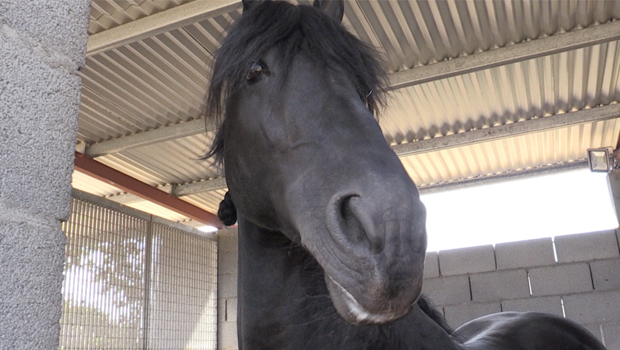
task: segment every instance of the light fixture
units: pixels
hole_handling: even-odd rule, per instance
[[[617,167],[617,161],[614,156],[613,147],[603,147],[601,148],[592,148],[587,150],[588,154],[588,163],[591,171],[596,172],[608,172]]]

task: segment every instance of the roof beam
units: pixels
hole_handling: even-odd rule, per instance
[[[620,118],[620,104],[607,105],[609,106],[598,107],[572,112],[510,124],[476,130],[393,146],[392,148],[399,157],[463,146],[510,137],[586,123],[602,121],[616,118]],[[215,179],[174,186],[164,186],[164,189],[169,190],[174,195],[180,197],[205,192],[226,189],[226,181],[224,177]],[[112,196],[110,199],[121,203],[126,201],[133,202],[137,199],[131,194]],[[564,170],[583,166],[580,162],[557,165]],[[438,188],[451,187],[454,183],[429,186]]]
[[[204,192],[219,190],[227,188],[227,184],[225,178],[219,178],[197,182],[173,186],[172,194],[179,197],[191,195]]]
[[[197,221],[205,224],[217,227],[224,227],[216,215],[203,210],[172,195],[164,192],[136,179],[129,176],[79,153],[75,151],[75,161],[74,165],[76,170],[142,198]]]
[[[209,125],[207,128],[205,119],[201,118],[181,123],[150,130],[106,141],[90,144],[85,150],[85,154],[89,157],[93,158],[130,149],[190,136],[205,132],[205,130],[213,130],[215,126]]]
[[[571,112],[509,124],[480,129],[419,141],[411,142],[394,146],[392,148],[398,156],[403,156],[440,150],[500,139],[510,137],[580,124],[600,121],[612,119],[620,117],[620,104],[607,105],[609,106],[597,107]]]
[[[160,190],[171,194],[176,197],[181,197],[201,193],[225,189],[227,188],[225,177],[210,179],[197,182],[171,186],[172,185],[167,185],[157,188]],[[125,193],[106,197],[108,199],[123,204],[129,204],[144,201],[144,199],[130,193]]]
[[[211,0],[207,1],[195,1],[180,5],[167,10],[112,28],[90,36],[87,43],[87,57],[104,51],[116,48],[185,26],[202,20],[229,12],[240,7],[242,3],[238,0]]]
[[[451,77],[536,58],[573,50],[606,42],[620,40],[620,20],[604,24],[517,44],[453,59],[394,73],[389,76],[388,90],[393,90],[432,81]]]

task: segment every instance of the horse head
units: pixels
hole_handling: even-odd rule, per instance
[[[315,1],[314,6],[294,6],[287,3],[243,0],[244,13],[227,37],[216,57],[207,105],[211,114],[224,116],[214,144],[209,154],[223,158],[229,190],[239,216],[264,229],[280,232],[312,254],[325,272],[325,279],[332,301],[340,315],[349,322],[372,324],[389,322],[405,316],[420,295],[426,246],[425,210],[415,186],[396,155],[386,142],[374,114],[381,97],[385,76],[373,50],[345,30],[340,23],[344,9],[343,1]]]

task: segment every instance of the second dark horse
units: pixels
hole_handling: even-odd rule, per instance
[[[605,347],[584,329],[569,320],[539,313],[503,313],[477,319],[451,332],[420,297],[426,246],[425,211],[416,188],[397,157],[387,144],[373,115],[381,99],[384,74],[373,50],[348,33],[340,24],[344,9],[342,1],[315,1],[314,6],[295,6],[285,2],[243,1],[244,13],[230,32],[217,55],[207,102],[208,115],[221,118],[221,126],[209,155],[223,161],[231,197],[236,206],[239,228],[238,337],[240,349],[301,349],[324,350],[330,349],[529,350],[599,350]]]

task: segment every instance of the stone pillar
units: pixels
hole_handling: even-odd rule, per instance
[[[613,204],[618,221],[620,224],[620,169],[614,169],[609,172],[607,177],[612,203]]]
[[[84,65],[90,4],[90,0],[0,0],[0,349],[57,349],[59,342],[65,237],[61,229],[61,221],[67,219],[70,213],[71,185],[81,82],[77,69]]]

